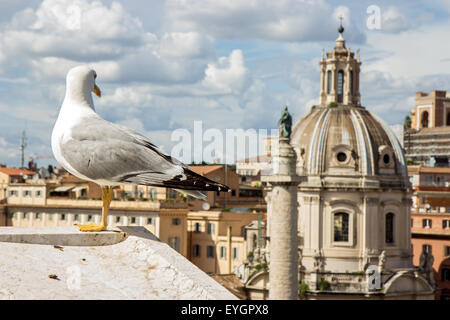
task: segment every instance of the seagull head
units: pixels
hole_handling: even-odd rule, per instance
[[[68,73],[66,79],[66,94],[69,98],[81,101],[85,101],[92,104],[92,98],[91,91],[99,97],[101,97],[101,92],[99,88],[95,82],[97,75],[95,71],[87,66],[82,65],[72,68]]]

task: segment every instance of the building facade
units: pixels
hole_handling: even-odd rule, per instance
[[[245,230],[245,226],[253,221],[258,220],[258,215],[262,219],[266,216],[253,213],[227,212],[212,210],[210,211],[192,211],[187,214],[187,219],[188,241],[190,249],[188,259],[205,272],[213,274],[233,274],[236,268],[243,264],[247,258],[248,254]]]
[[[424,250],[431,253],[434,259],[432,266],[434,275],[434,280],[439,290],[436,292],[436,299],[450,300],[450,168],[422,167],[408,167],[410,178],[413,184],[413,205],[411,214],[412,238],[412,244],[414,257],[413,264],[420,267],[421,261],[421,255]]]
[[[425,165],[429,164],[430,158],[433,158],[437,165],[448,166],[450,155],[450,94],[445,91],[435,90],[429,94],[421,92],[417,92],[415,98],[415,106],[411,114],[411,128],[407,128],[404,133],[404,146],[406,153],[406,158],[413,163]]]
[[[116,201],[112,201],[110,210],[108,216],[108,227],[125,226],[142,226],[146,228],[185,257],[188,257],[187,228],[187,209],[183,208],[178,209],[174,208],[161,208],[160,202]],[[7,226],[28,227],[55,227],[74,226],[78,224],[100,223],[101,217],[101,206],[102,204],[100,200],[84,200],[56,199],[48,198],[44,204],[31,204],[26,202],[13,204],[8,204],[4,206],[4,218],[3,225]]]

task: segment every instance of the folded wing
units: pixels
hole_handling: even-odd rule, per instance
[[[214,191],[228,191],[229,187],[213,181],[191,171],[179,161],[165,154],[160,150],[145,137],[134,131],[125,127],[107,122],[99,117],[92,117],[83,120],[82,124],[76,126],[72,129],[71,138],[61,145],[61,152],[66,161],[81,174],[93,180],[104,180],[119,183],[125,182],[146,185],[166,187],[187,190]]]

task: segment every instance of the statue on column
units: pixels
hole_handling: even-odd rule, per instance
[[[280,127],[280,137],[282,138],[286,138],[290,139],[292,127],[292,118],[288,111],[288,107],[286,105],[282,113],[280,120],[279,119],[278,124]]]

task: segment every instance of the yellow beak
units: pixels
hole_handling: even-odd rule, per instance
[[[97,85],[95,84],[93,89],[93,93],[97,95],[99,97],[101,97],[101,91]]]

